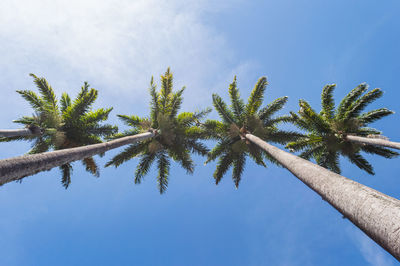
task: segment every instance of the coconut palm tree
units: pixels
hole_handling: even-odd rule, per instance
[[[31,74],[40,92],[40,97],[34,92],[29,90],[17,91],[28,101],[35,111],[35,115],[31,116],[24,116],[20,119],[13,121],[30,127],[33,126],[40,130],[41,134],[9,137],[2,137],[0,141],[29,140],[34,140],[33,146],[29,153],[32,154],[42,153],[51,150],[59,150],[93,144],[102,143],[102,138],[117,133],[117,127],[107,124],[99,124],[106,120],[113,108],[90,110],[92,105],[97,98],[98,91],[89,87],[89,83],[85,83],[77,97],[73,102],[67,93],[62,94],[59,104],[53,89],[45,79]],[[72,167],[70,163],[59,165],[62,172],[62,183],[66,189],[71,181],[71,175]],[[96,176],[99,176],[99,168],[93,158],[89,156],[81,159],[83,164],[89,172]]]
[[[284,144],[299,138],[304,135],[294,132],[280,130],[276,127],[279,123],[291,121],[291,117],[286,115],[283,116],[271,117],[277,112],[282,109],[287,101],[288,97],[282,97],[277,99],[265,107],[260,109],[263,99],[267,81],[265,77],[260,78],[256,84],[246,104],[240,97],[236,79],[236,76],[229,87],[229,93],[231,101],[231,106],[227,106],[220,96],[213,94],[213,104],[222,120],[223,121],[207,120],[203,125],[204,129],[209,132],[212,137],[218,141],[217,145],[209,152],[206,163],[213,161],[219,158],[216,169],[214,173],[214,177],[217,184],[228,170],[233,165],[232,178],[237,189],[239,185],[247,156],[254,160],[256,164],[266,167],[264,160],[265,158],[275,163],[278,163],[274,158],[253,143],[247,140],[242,136],[247,132],[251,132],[255,135],[275,143]]]
[[[400,201],[349,179],[280,149],[266,142],[277,131],[273,130],[270,134],[260,134],[268,131],[269,124],[264,122],[264,113],[274,113],[279,99],[266,107],[261,109],[257,114],[259,120],[258,124],[267,124],[265,129],[248,125],[253,123],[246,122],[238,131],[239,126],[235,123],[242,114],[246,117],[250,113],[254,114],[261,104],[263,92],[267,81],[263,77],[257,84],[250,97],[247,105],[242,104],[239,99],[235,81],[229,88],[232,101],[231,111],[217,95],[213,95],[214,105],[222,118],[222,122],[206,121],[204,127],[216,138],[220,138],[218,145],[210,152],[209,159],[221,157],[214,176],[218,183],[218,177],[225,173],[232,163],[234,167],[233,176],[235,181],[243,169],[234,166],[240,165],[239,156],[234,157],[233,161],[227,154],[235,154],[233,146],[239,139],[248,146],[252,144],[256,145],[265,156],[288,170],[352,222],[397,259],[400,260]],[[299,138],[298,133],[290,133],[284,140],[291,138]],[[290,117],[276,118],[277,122],[284,121],[291,121]],[[234,139],[236,133],[240,137]],[[285,134],[280,134],[278,139]],[[270,120],[275,121],[274,117]],[[270,140],[274,140],[273,136]]]
[[[192,152],[202,155],[207,155],[208,149],[198,139],[205,138],[206,134],[200,127],[196,126],[199,120],[205,116],[210,110],[192,113],[193,112],[185,112],[178,114],[180,108],[183,100],[182,95],[185,87],[175,93],[173,90],[173,76],[169,68],[161,78],[161,90],[158,92],[152,77],[150,86],[151,102],[151,113],[149,118],[141,118],[137,116],[117,115],[131,129],[119,134],[115,135],[114,138],[126,137],[150,130],[155,129],[156,134],[153,138],[145,140],[139,143],[132,144],[123,151],[110,160],[106,165],[107,167],[112,165],[116,167],[129,160],[135,157],[140,157],[140,161],[136,168],[135,177],[135,184],[141,183],[142,179],[148,172],[153,162],[157,161],[158,175],[157,177],[159,193],[164,193],[167,189],[170,166],[170,158],[177,162],[191,175],[194,170],[194,164],[190,154]]]
[[[339,159],[340,155],[344,156],[361,169],[364,170],[370,174],[374,174],[373,167],[359,152],[364,152],[390,158],[398,156],[400,154],[382,146],[400,149],[400,143],[391,142],[383,138],[380,131],[366,126],[371,123],[389,115],[394,111],[382,108],[363,113],[366,106],[381,97],[383,93],[380,89],[376,88],[366,93],[367,89],[367,84],[361,84],[345,96],[336,110],[334,105],[333,93],[335,84],[324,86],[321,97],[322,103],[322,110],[317,114],[305,100],[299,100],[300,110],[298,115],[292,113],[295,125],[309,133],[305,137],[296,141],[290,143],[286,146],[292,151],[302,151],[300,156],[305,159],[309,159],[314,158],[319,165],[340,174]]]

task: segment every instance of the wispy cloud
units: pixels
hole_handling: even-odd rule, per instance
[[[383,249],[361,231],[355,228],[353,228],[348,232],[360,251],[363,257],[370,265],[377,266],[388,266],[395,265],[390,260]]]
[[[248,64],[235,61],[234,53],[222,35],[205,22],[208,14],[229,6],[226,0],[214,5],[211,1],[187,1],[183,5],[182,1],[130,0],[96,1],[63,0],[57,1],[44,0],[34,1],[19,1],[5,0],[0,2],[0,49],[4,52],[0,69],[3,75],[0,85],[7,84],[7,93],[26,85],[18,80],[23,79],[30,83],[27,73],[34,72],[51,80],[54,87],[64,90],[72,87],[77,88],[84,79],[101,88],[101,93],[107,100],[99,100],[106,103],[114,101],[124,95],[124,102],[119,106],[121,110],[142,102],[147,95],[146,87],[152,74],[156,78],[170,66],[175,74],[177,87],[187,85],[186,98],[194,99],[191,104],[204,105],[205,101],[209,102],[209,91],[228,76],[232,70],[245,68]]]

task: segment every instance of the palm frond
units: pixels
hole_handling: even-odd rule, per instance
[[[146,150],[146,146],[149,142],[141,142],[139,143],[135,143],[130,145],[117,155],[113,157],[110,161],[106,163],[105,167],[108,167],[112,165],[116,167],[117,167],[123,163],[137,156]]]
[[[21,118],[16,120],[13,120],[14,123],[17,123],[22,124],[28,126],[34,124],[36,124],[37,120],[35,117],[22,116],[24,117]]]
[[[399,156],[400,154],[396,152],[389,149],[373,145],[362,145],[361,148],[363,151],[367,153],[379,155],[386,158],[393,158]]]
[[[319,158],[321,160],[317,160],[320,166],[322,166],[338,174],[340,174],[339,160],[339,156],[337,152],[324,152],[326,153],[322,153]]]
[[[0,137],[0,142],[9,142],[14,141],[27,140],[31,140],[34,138],[31,136],[15,136],[13,137]]]
[[[202,156],[206,156],[208,154],[209,150],[204,144],[196,140],[189,140],[187,143],[188,148],[190,148],[192,153],[195,153]]]
[[[314,127],[309,123],[300,117],[296,114],[294,112],[290,111],[290,116],[291,114],[293,124],[298,127],[298,128],[307,131],[311,131],[311,133],[314,129]]]
[[[351,163],[355,164],[357,166],[361,169],[372,175],[374,175],[375,174],[372,166],[361,154],[357,153],[352,153],[354,154],[347,155],[347,156]]]
[[[231,112],[224,101],[223,101],[221,97],[216,94],[213,94],[212,96],[213,100],[213,104],[218,113],[225,123],[230,124],[235,123],[235,120],[232,113]]]
[[[94,111],[90,111],[84,114],[82,118],[81,118],[85,123],[89,124],[107,120],[110,112],[114,109],[112,107],[110,108],[106,108],[108,109],[101,108]]]
[[[262,104],[265,90],[268,83],[266,77],[261,77],[256,84],[252,91],[247,103],[246,108],[246,114],[248,115],[252,115],[256,113],[261,105]]]
[[[359,121],[364,125],[374,122],[384,117],[394,113],[393,111],[389,110],[386,108],[381,108],[379,109],[373,110],[366,113],[361,114],[358,118]]]
[[[92,157],[87,157],[82,160],[82,162],[85,167],[86,171],[90,172],[92,174],[97,177],[99,177],[100,173],[99,172],[99,168],[98,166]]]
[[[153,76],[151,79],[149,91],[150,91],[151,99],[151,104],[150,102],[151,109],[151,113],[150,117],[153,124],[152,127],[155,128],[158,126],[154,123],[156,123],[159,110],[159,95],[157,91],[156,90],[156,85],[154,82]]]
[[[263,125],[265,127],[277,126],[278,124],[283,123],[294,123],[294,118],[290,115],[283,115],[272,119],[268,119],[264,120]]]
[[[168,103],[170,99],[171,94],[173,87],[172,82],[173,84],[173,76],[171,72],[170,74],[170,68],[168,68],[164,75],[161,76],[161,87],[160,96],[161,96],[159,100],[160,100],[160,106],[162,107],[163,111],[164,113],[165,111]]]
[[[330,133],[331,131],[330,125],[320,116],[316,113],[306,101],[302,100],[299,101],[300,110],[299,112],[302,118],[306,120],[308,124],[310,124],[316,131],[326,133]]]
[[[215,139],[215,138],[218,139],[223,135],[224,135],[227,129],[226,124],[216,120],[207,120],[202,124],[201,125],[202,129],[204,129],[209,134],[210,138]]]
[[[304,149],[309,148],[316,145],[317,144],[322,142],[322,137],[314,135],[309,135],[305,137],[304,137],[292,142],[288,143],[286,146],[289,150],[295,152],[295,151],[299,151]]]
[[[194,170],[194,163],[189,154],[189,151],[183,146],[185,145],[174,145],[170,147],[169,146],[168,152],[169,156],[175,161],[179,162],[182,168],[186,170],[187,174],[192,174]]]
[[[300,155],[300,157],[304,159],[309,160],[313,157],[316,158],[325,150],[325,146],[323,144],[319,144],[311,147],[307,149],[303,152]]]
[[[170,162],[167,155],[165,151],[162,151],[157,154],[158,165],[158,177],[157,177],[160,194],[162,194],[166,191],[168,184],[168,178],[170,166]]]
[[[61,112],[65,112],[65,111],[71,104],[71,99],[69,95],[67,93],[63,93],[60,100],[61,106]]]
[[[336,111],[335,117],[338,119],[342,119],[344,114],[348,111],[349,108],[355,101],[358,98],[366,91],[368,87],[366,83],[362,83],[355,88],[346,95],[342,100],[339,105],[339,106]]]
[[[114,135],[118,132],[118,128],[117,126],[109,125],[110,124],[102,125],[95,124],[87,127],[86,128],[86,133],[89,134],[103,137],[107,138]]]
[[[300,133],[292,131],[277,130],[262,136],[269,141],[281,144],[286,144],[289,142],[298,140],[304,138],[304,135]]]
[[[216,182],[217,185],[230,167],[233,162],[234,158],[232,154],[230,153],[225,153],[224,155],[220,157],[215,171],[213,175]]]
[[[143,177],[147,174],[150,169],[150,168],[156,157],[156,154],[154,153],[147,153],[142,155],[139,163],[136,168],[135,175],[135,184],[140,184],[142,180]]]
[[[177,114],[177,113],[181,107],[182,101],[182,95],[185,89],[185,87],[182,88],[182,89],[175,93],[173,93],[171,101],[169,107],[168,105],[169,112],[169,116],[172,118],[176,116]]]
[[[176,119],[179,125],[183,126],[184,127],[189,127],[190,125],[195,123],[194,113],[190,112],[183,112],[179,114]]]
[[[86,93],[82,93],[84,89],[82,88],[81,94],[83,95],[81,97],[77,97],[73,103],[73,104],[68,107],[63,114],[64,121],[67,123],[76,120],[87,112],[91,106],[97,98],[98,94],[98,91],[94,89],[89,89],[91,90]],[[87,84],[83,87],[86,89],[88,84]]]
[[[207,159],[204,164],[206,164],[210,162],[211,161],[213,161],[224,153],[228,150],[228,144],[230,144],[231,140],[229,139],[222,139],[224,140],[220,140],[212,150],[208,153],[207,158]]]
[[[28,153],[29,154],[36,154],[45,152],[50,150],[50,149],[52,145],[52,140],[51,138],[39,137],[38,139],[37,137],[31,149]]]
[[[57,100],[53,89],[50,85],[45,78],[40,78],[35,75],[31,73],[30,76],[32,76],[34,78],[34,82],[38,88],[42,96],[41,98],[50,106],[51,106],[53,110],[57,110]]]
[[[31,106],[33,109],[39,112],[44,111],[45,109],[45,103],[35,92],[28,90],[17,90],[16,92],[20,94]]]
[[[246,160],[245,154],[240,152],[233,162],[233,165],[232,178],[235,184],[235,187],[238,188],[240,180],[241,180],[241,176],[243,172]]]
[[[243,114],[245,106],[245,105],[243,101],[240,97],[239,91],[237,88],[236,76],[235,75],[233,82],[230,84],[229,89],[229,93],[232,105],[232,107],[233,113],[237,121],[243,121]]]
[[[118,118],[125,124],[132,127],[138,127],[143,120],[139,116],[131,115],[132,116],[126,115],[117,115]]]
[[[208,132],[201,127],[195,126],[191,126],[193,127],[185,128],[183,132],[183,134],[189,139],[210,139],[211,137]]]
[[[248,143],[247,146],[249,152],[249,156],[256,162],[256,164],[266,167],[266,165],[263,160],[263,155],[259,147],[252,143]]]
[[[285,96],[283,97],[278,98],[269,104],[265,107],[261,109],[258,113],[259,118],[264,121],[265,121],[269,120],[271,116],[283,108],[286,103],[289,97]]]
[[[60,165],[60,169],[62,173],[62,178],[61,182],[65,189],[67,189],[69,186],[71,182],[71,174],[73,169],[72,168],[71,164],[67,163],[69,164],[65,164],[61,166]]]
[[[324,86],[321,97],[321,101],[322,109],[320,114],[327,118],[328,119],[332,119],[334,116],[334,111],[335,105],[333,97],[333,92],[336,86],[336,84],[331,84]]]
[[[382,132],[377,130],[377,129],[372,128],[368,127],[361,127],[363,128],[359,128],[356,133],[358,134],[356,135],[363,136],[374,135],[378,135],[382,134]]]
[[[382,96],[383,92],[378,88],[377,88],[375,89],[374,89],[362,96],[358,99],[350,106],[348,111],[344,114],[344,119],[347,119],[354,118],[358,117],[361,111],[370,103],[371,103]]]

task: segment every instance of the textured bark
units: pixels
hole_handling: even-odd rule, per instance
[[[376,145],[388,147],[396,149],[400,149],[400,143],[398,142],[393,142],[385,139],[361,137],[359,136],[348,135],[344,138],[349,141],[354,142],[365,144]]]
[[[0,160],[0,185],[23,178],[24,177],[59,166],[78,160],[93,156],[121,146],[134,143],[155,136],[155,132],[147,132],[145,133],[139,134],[132,136],[125,137],[107,142],[85,146],[37,154],[20,156],[8,159]]]
[[[35,132],[28,128],[24,128],[20,129],[14,129],[0,130],[0,137],[9,137],[22,136],[26,136],[35,135]]]
[[[272,146],[254,135],[246,134],[246,138],[260,147],[272,156],[287,169],[304,183],[316,192],[325,200],[340,212],[354,224],[368,235],[372,239],[400,261],[400,201],[396,199],[330,171],[301,158]]]

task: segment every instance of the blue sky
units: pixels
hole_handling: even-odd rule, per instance
[[[153,74],[157,80],[169,65],[175,76],[175,89],[186,85],[184,109],[192,111],[211,105],[211,93],[216,92],[227,100],[227,86],[236,74],[242,95],[246,98],[259,76],[268,76],[269,84],[265,96],[265,104],[280,96],[291,96],[284,112],[297,110],[298,98],[306,99],[318,110],[320,93],[324,84],[337,83],[335,98],[337,102],[351,89],[362,82],[384,89],[384,97],[373,104],[369,108],[384,106],[400,112],[397,74],[400,70],[400,20],[396,13],[400,6],[399,1],[217,1],[122,1],[18,1],[4,0],[0,2],[1,96],[0,124],[2,128],[16,128],[12,120],[32,112],[15,90],[34,88],[29,72],[46,77],[59,95],[63,90],[75,95],[85,80],[100,91],[97,106],[114,107],[110,120],[117,124],[116,114],[148,115],[147,86]],[[11,183],[0,188],[0,247],[0,265],[361,265],[395,265],[396,261],[312,191],[285,170],[269,164],[267,170],[248,162],[239,189],[234,189],[229,173],[217,187],[211,179],[215,164],[203,165],[204,159],[196,157],[196,171],[191,177],[174,164],[171,170],[169,187],[166,195],[159,195],[156,188],[155,171],[151,171],[140,186],[133,185],[133,175],[137,159],[116,168],[101,169],[100,179],[85,172],[80,162],[75,162],[71,187],[66,191],[60,184],[60,172],[56,169],[27,178],[21,183]],[[377,175],[369,176],[346,161],[341,162],[343,175],[400,199],[399,161],[367,156],[373,163]],[[394,141],[399,141],[400,117],[397,113],[373,125]],[[29,143],[2,143],[0,151],[1,159],[21,155],[29,149]],[[111,151],[97,161],[103,164],[119,151]]]

